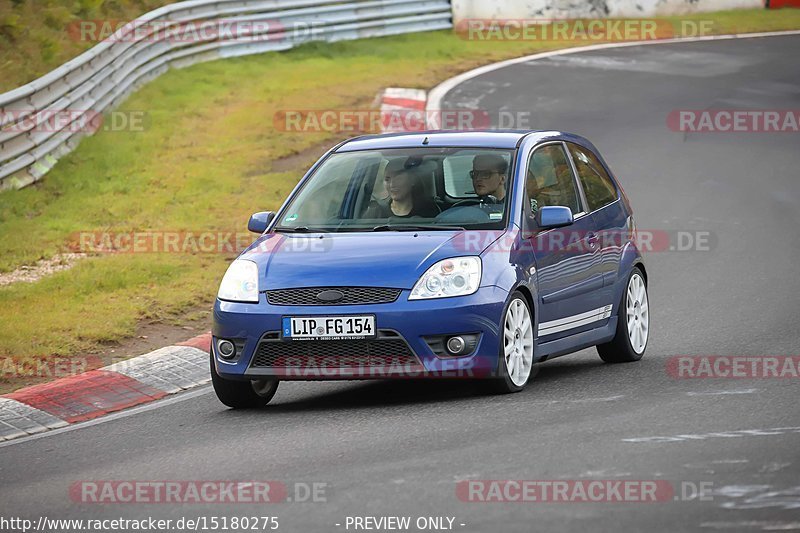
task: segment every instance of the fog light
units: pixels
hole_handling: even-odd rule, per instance
[[[448,339],[446,345],[448,352],[455,355],[462,353],[466,345],[466,344],[463,338],[459,336],[455,336]]]
[[[223,339],[217,340],[217,347],[220,357],[227,359],[234,357],[236,350],[234,345],[231,341]]]

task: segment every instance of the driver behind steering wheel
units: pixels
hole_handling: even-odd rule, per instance
[[[472,169],[469,173],[477,199],[470,198],[459,201],[436,217],[438,220],[455,223],[463,222],[466,217],[472,223],[480,223],[501,219],[505,206],[506,190],[505,186],[508,163],[501,155],[484,153],[473,156]]]
[[[473,159],[473,169],[470,173],[475,192],[484,203],[498,203],[503,201],[506,193],[505,188],[506,174],[508,165],[505,159],[501,156],[494,154],[478,154]]]
[[[478,154],[473,159],[473,169],[470,173],[475,193],[479,196],[480,202],[479,206],[482,207],[493,204],[503,204],[506,193],[505,184],[508,165],[507,161],[501,156],[494,154]]]

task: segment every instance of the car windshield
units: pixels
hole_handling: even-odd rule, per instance
[[[501,229],[505,223],[508,206],[512,150],[463,148],[414,148],[333,153],[319,167],[281,213],[275,231],[298,232],[393,231],[471,229]]]

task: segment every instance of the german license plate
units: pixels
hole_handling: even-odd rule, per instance
[[[356,316],[317,316],[295,317],[282,317],[282,337],[287,340],[333,340],[374,338],[376,334],[374,315],[360,315]]]

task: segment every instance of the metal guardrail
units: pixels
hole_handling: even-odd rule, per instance
[[[145,14],[82,54],[47,74],[23,86],[0,95],[0,190],[21,188],[40,179],[62,156],[74,149],[81,137],[91,133],[87,127],[77,127],[89,117],[111,110],[137,88],[168,70],[204,61],[286,49],[311,40],[335,41],[452,28],[450,0],[192,0],[168,5]],[[158,28],[185,27],[214,21],[228,23],[234,31],[205,35],[192,40],[159,38]],[[60,112],[70,118],[58,121],[57,127],[39,128],[36,121]]]

